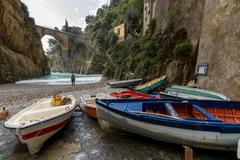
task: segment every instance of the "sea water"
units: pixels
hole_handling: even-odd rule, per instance
[[[71,83],[71,77],[72,73],[68,73],[52,72],[50,75],[44,76],[36,79],[24,80],[16,82],[16,84],[36,84],[53,85],[70,85]],[[86,84],[95,83],[99,82],[102,78],[102,75],[96,74],[89,75],[81,74],[74,74],[75,76],[75,83],[78,84]]]

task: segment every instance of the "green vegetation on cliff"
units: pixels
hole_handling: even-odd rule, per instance
[[[174,29],[170,24],[166,29],[156,33],[155,30],[156,20],[153,19],[150,24],[148,30],[144,36],[143,31],[143,1],[135,0],[112,0],[109,6],[104,5],[102,8],[98,9],[96,16],[87,16],[86,19],[87,26],[84,34],[94,42],[101,52],[101,60],[104,65],[97,67],[103,70],[104,75],[110,78],[122,79],[128,75],[132,78],[142,77],[149,78],[154,78],[166,73],[168,69],[171,70],[171,63],[182,67],[179,68],[188,68],[184,66],[186,62],[190,68],[195,66],[196,56],[193,52],[193,47],[188,38],[187,31],[183,28]],[[125,41],[118,44],[116,43],[117,39],[115,34],[113,32],[113,28],[123,23],[125,23],[127,27],[127,36]],[[176,75],[176,79],[180,79],[178,83],[182,83],[183,76]],[[188,76],[188,80],[194,72],[193,68]]]
[[[162,33],[154,33],[153,35],[137,36],[132,37],[128,39],[124,42],[111,48],[108,52],[113,58],[113,63],[109,62],[107,63],[106,72],[105,71],[106,76],[112,77],[119,79],[124,78],[125,75],[129,75],[131,73],[135,73],[132,75],[136,78],[137,77],[144,77],[153,78],[165,73],[167,68],[168,64],[176,60],[188,59],[193,59],[195,55],[192,55],[192,44],[188,41],[186,32],[183,28],[176,31],[166,31]]]
[[[104,52],[108,50],[113,46],[116,44],[117,38],[113,31],[113,28],[122,23],[126,23],[127,25],[127,33],[132,36],[133,36],[140,33],[142,29],[142,23],[143,25],[142,18],[143,14],[142,11],[143,5],[143,1],[135,0],[112,0],[109,6],[105,5],[98,9],[96,16],[94,16],[90,15],[86,17],[86,20],[87,26],[85,30],[85,35],[89,37],[91,40],[95,42],[97,47],[102,51]]]

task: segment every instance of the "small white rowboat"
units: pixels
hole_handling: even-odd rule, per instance
[[[52,106],[51,103],[52,98],[47,98],[39,100],[38,102],[24,109],[10,118],[9,120],[4,123],[5,128],[9,129],[19,138],[20,142],[27,145],[29,150],[33,154],[39,152],[41,148],[45,141],[65,126],[70,120],[74,111],[75,105],[76,107],[76,102],[75,98],[71,95],[65,97],[70,99],[70,102],[68,104],[60,106]]]

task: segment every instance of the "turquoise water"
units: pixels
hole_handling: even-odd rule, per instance
[[[71,84],[71,77],[72,73],[67,73],[53,72],[49,75],[45,76],[35,79],[25,80],[16,82],[16,84],[38,84],[55,85],[67,85]],[[79,74],[74,74],[75,76],[75,83],[78,84],[84,84],[95,83],[99,82],[102,78],[102,75],[96,74],[89,75]]]

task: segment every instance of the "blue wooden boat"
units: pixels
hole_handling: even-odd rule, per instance
[[[98,119],[101,127],[105,129],[111,127],[124,130],[159,140],[171,143],[182,144],[195,147],[202,148],[222,150],[237,150],[240,137],[240,101],[223,101],[201,100],[195,100],[167,99],[163,100],[155,99],[138,99],[134,100],[130,99],[119,99],[117,100],[96,100]]]

